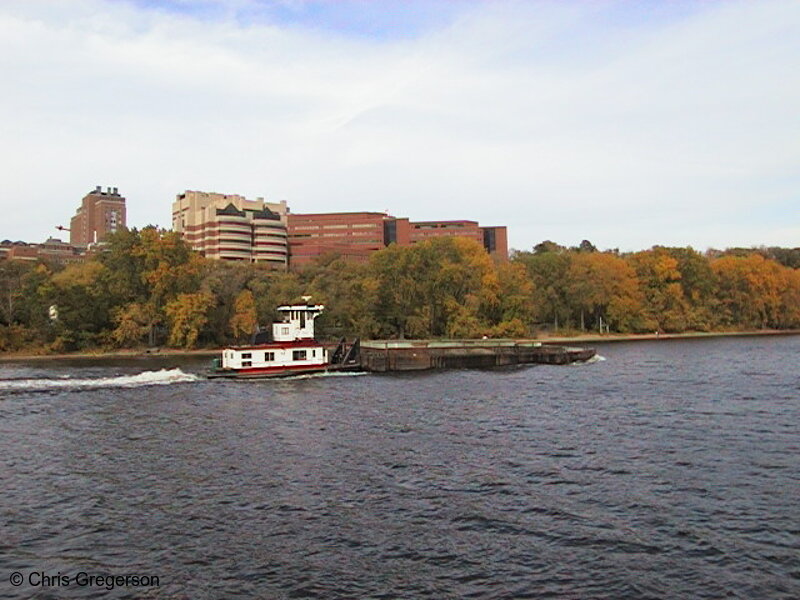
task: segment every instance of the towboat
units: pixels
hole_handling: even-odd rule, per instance
[[[220,357],[216,358],[207,374],[208,378],[236,378],[243,379],[280,377],[337,371],[360,369],[359,352],[360,348],[359,339],[348,345],[343,338],[336,347],[328,347],[315,339],[314,320],[324,311],[324,305],[308,303],[307,297],[303,297],[307,304],[279,306],[277,310],[281,316],[280,320],[272,324],[271,339],[263,342],[263,334],[256,335],[252,345],[225,348]]]

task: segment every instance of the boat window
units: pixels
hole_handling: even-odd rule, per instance
[[[312,350],[312,357],[316,357],[316,350],[314,350],[316,349]]]
[[[297,350],[293,351],[293,360],[297,361],[300,360],[305,360],[306,358],[306,350]]]
[[[306,314],[303,310],[300,313],[300,329],[305,328],[306,324]]]
[[[287,327],[282,327],[282,334],[284,335],[288,335],[289,333],[289,328]]]
[[[264,361],[267,362],[272,362],[275,360],[274,356],[274,352],[265,352],[264,357]]]
[[[246,359],[251,359],[251,353],[242,353],[241,357],[243,360]]]
[[[249,361],[243,361],[242,363],[242,367],[250,367],[252,363],[248,360]]]

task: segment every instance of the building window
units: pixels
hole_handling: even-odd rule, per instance
[[[302,360],[306,360],[306,350],[296,350],[294,351],[293,352],[293,360],[296,361]]]
[[[272,362],[275,360],[275,356],[274,352],[265,352],[264,357],[264,361],[267,362]]]

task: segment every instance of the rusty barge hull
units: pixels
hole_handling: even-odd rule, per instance
[[[581,348],[528,342],[477,340],[444,342],[426,341],[370,341],[361,343],[360,365],[362,370],[372,372],[414,371],[436,369],[488,368],[528,364],[543,364],[562,365],[589,360],[597,354],[593,348]]]

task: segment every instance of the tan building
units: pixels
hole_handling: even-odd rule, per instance
[[[125,198],[120,196],[116,187],[102,191],[101,186],[97,186],[94,190],[86,195],[71,222],[70,227],[70,244],[79,247],[86,247],[92,244],[104,241],[108,234],[112,233],[126,226],[126,213]]]
[[[287,202],[267,203],[261,197],[250,201],[243,196],[187,190],[177,196],[172,206],[172,222],[174,230],[181,233],[191,247],[210,259],[237,260],[265,264],[277,270],[285,270],[288,265],[287,226]]]

